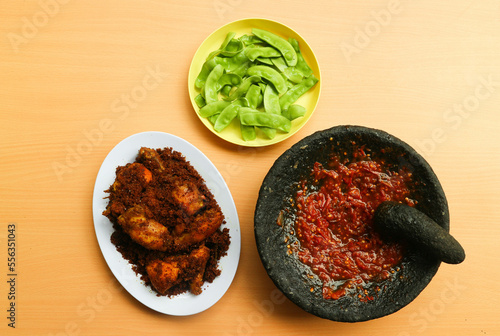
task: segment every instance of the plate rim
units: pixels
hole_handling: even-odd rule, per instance
[[[92,199],[92,210],[94,229],[100,250],[112,274],[124,289],[139,302],[151,309],[167,315],[178,316],[185,316],[199,313],[211,307],[223,297],[233,282],[239,263],[241,248],[241,229],[236,206],[230,190],[216,167],[204,153],[186,140],[173,134],[157,131],[148,131],[133,134],[119,141],[107,154],[100,167],[95,180]],[[226,267],[213,282],[203,284],[203,293],[197,296],[190,293],[184,293],[170,298],[166,296],[157,296],[150,286],[146,286],[140,278],[132,269],[132,265],[116,250],[116,246],[109,240],[113,231],[112,224],[102,213],[103,209],[103,203],[108,203],[102,196],[107,194],[103,192],[112,182],[108,183],[110,174],[114,180],[116,167],[133,161],[140,147],[150,146],[146,143],[157,143],[158,141],[165,144],[152,147],[159,148],[170,147],[174,150],[179,151],[194,168],[198,171],[213,194],[222,208],[226,219],[225,227],[230,229],[231,242],[227,255],[219,259],[219,268]],[[100,228],[101,222],[109,223],[109,227]],[[215,193],[213,189],[217,186],[220,187]],[[203,170],[198,166],[204,163]],[[180,149],[183,145],[185,149]],[[223,203],[219,202],[223,198]],[[192,163],[193,159],[196,163]]]

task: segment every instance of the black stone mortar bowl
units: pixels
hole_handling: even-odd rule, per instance
[[[304,267],[293,254],[288,254],[285,230],[289,229],[293,219],[287,224],[287,219],[279,218],[282,222],[278,226],[278,218],[283,209],[290,206],[290,199],[295,197],[298,182],[309,175],[315,162],[319,162],[326,166],[332,155],[347,157],[353,154],[354,146],[364,145],[369,149],[373,160],[382,160],[396,171],[403,167],[411,172],[414,183],[411,189],[411,198],[417,201],[415,208],[430,218],[448,233],[449,229],[449,213],[447,201],[439,180],[427,162],[410,146],[397,138],[383,131],[359,126],[337,126],[326,130],[319,131],[303,139],[284,152],[275,162],[264,179],[260,189],[254,217],[254,228],[257,247],[262,262],[269,276],[278,288],[293,302],[306,311],[322,318],[343,322],[358,322],[379,318],[393,313],[410,304],[429,283],[439,268],[441,260],[419,248],[409,247],[406,251],[398,276],[384,284],[383,289],[370,301],[363,301],[354,295],[347,295],[333,301],[322,298],[321,283],[316,283],[307,277]]]

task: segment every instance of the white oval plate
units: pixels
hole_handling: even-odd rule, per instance
[[[160,132],[145,132],[133,135],[123,140],[113,148],[102,163],[95,182],[93,197],[93,217],[96,235],[100,248],[107,263],[115,277],[130,294],[143,304],[152,309],[165,314],[181,316],[196,314],[205,310],[212,306],[222,297],[229,287],[235,275],[239,260],[241,242],[239,221],[235,205],[230,192],[223,178],[211,161],[198,149],[186,141],[176,136]],[[117,251],[115,245],[111,243],[110,238],[114,230],[111,222],[102,214],[108,203],[107,196],[105,192],[115,180],[115,171],[117,167],[134,161],[141,147],[158,148],[170,147],[182,154],[200,174],[221,208],[226,220],[225,226],[230,230],[231,241],[227,255],[221,258],[219,262],[221,273],[211,284],[205,283],[201,294],[196,296],[190,293],[185,293],[171,298],[164,296],[158,297],[152,289],[144,284],[132,269],[132,265]]]

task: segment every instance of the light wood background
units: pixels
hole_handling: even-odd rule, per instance
[[[94,1],[42,0],[38,1],[2,1],[0,17],[0,277],[0,335],[124,335],[128,334],[201,335],[500,335],[499,280],[500,123],[500,0],[415,1],[403,0],[348,1],[245,1],[241,0],[179,1]],[[264,271],[257,253],[253,233],[253,213],[260,183],[275,159],[292,144],[315,131],[344,123],[384,129],[415,147],[431,163],[448,197],[451,215],[451,233],[464,245],[468,259],[458,266],[442,265],[433,281],[414,302],[395,314],[373,321],[354,324],[336,323],[307,314],[287,300],[276,300],[276,289]],[[235,200],[241,224],[242,248],[238,272],[226,295],[208,311],[187,318],[161,315],[143,306],[119,286],[102,257],[95,237],[91,209],[92,190],[98,169],[108,152],[121,140],[134,133],[151,130],[172,133],[187,140],[204,152],[223,174]],[[190,61],[200,43],[214,30],[229,22],[246,17],[261,17],[280,21],[298,31],[315,51],[321,68],[323,90],[315,114],[304,128],[284,142],[261,149],[247,149],[228,144],[208,131],[197,118],[188,99],[187,78]],[[15,331],[7,327],[7,224],[17,224],[17,318]],[[121,100],[141,84],[150,67],[163,74],[158,86],[120,112]]]

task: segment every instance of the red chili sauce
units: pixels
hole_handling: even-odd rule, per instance
[[[353,292],[361,301],[374,300],[366,288],[370,288],[380,292],[380,287],[372,285],[391,278],[399,270],[403,255],[403,246],[396,243],[384,243],[372,225],[374,211],[381,202],[388,200],[400,202],[413,206],[415,202],[409,199],[410,192],[407,186],[410,182],[411,174],[405,170],[393,171],[384,168],[384,164],[373,160],[361,149],[354,156],[354,160],[341,162],[338,157],[332,158],[328,169],[316,161],[311,175],[312,181],[304,180],[299,183],[299,190],[296,195],[295,233],[298,243],[289,245],[289,254],[294,253],[302,263],[308,266],[310,270],[322,282],[322,294],[325,299],[337,299]],[[310,273],[309,278],[315,277]]]

